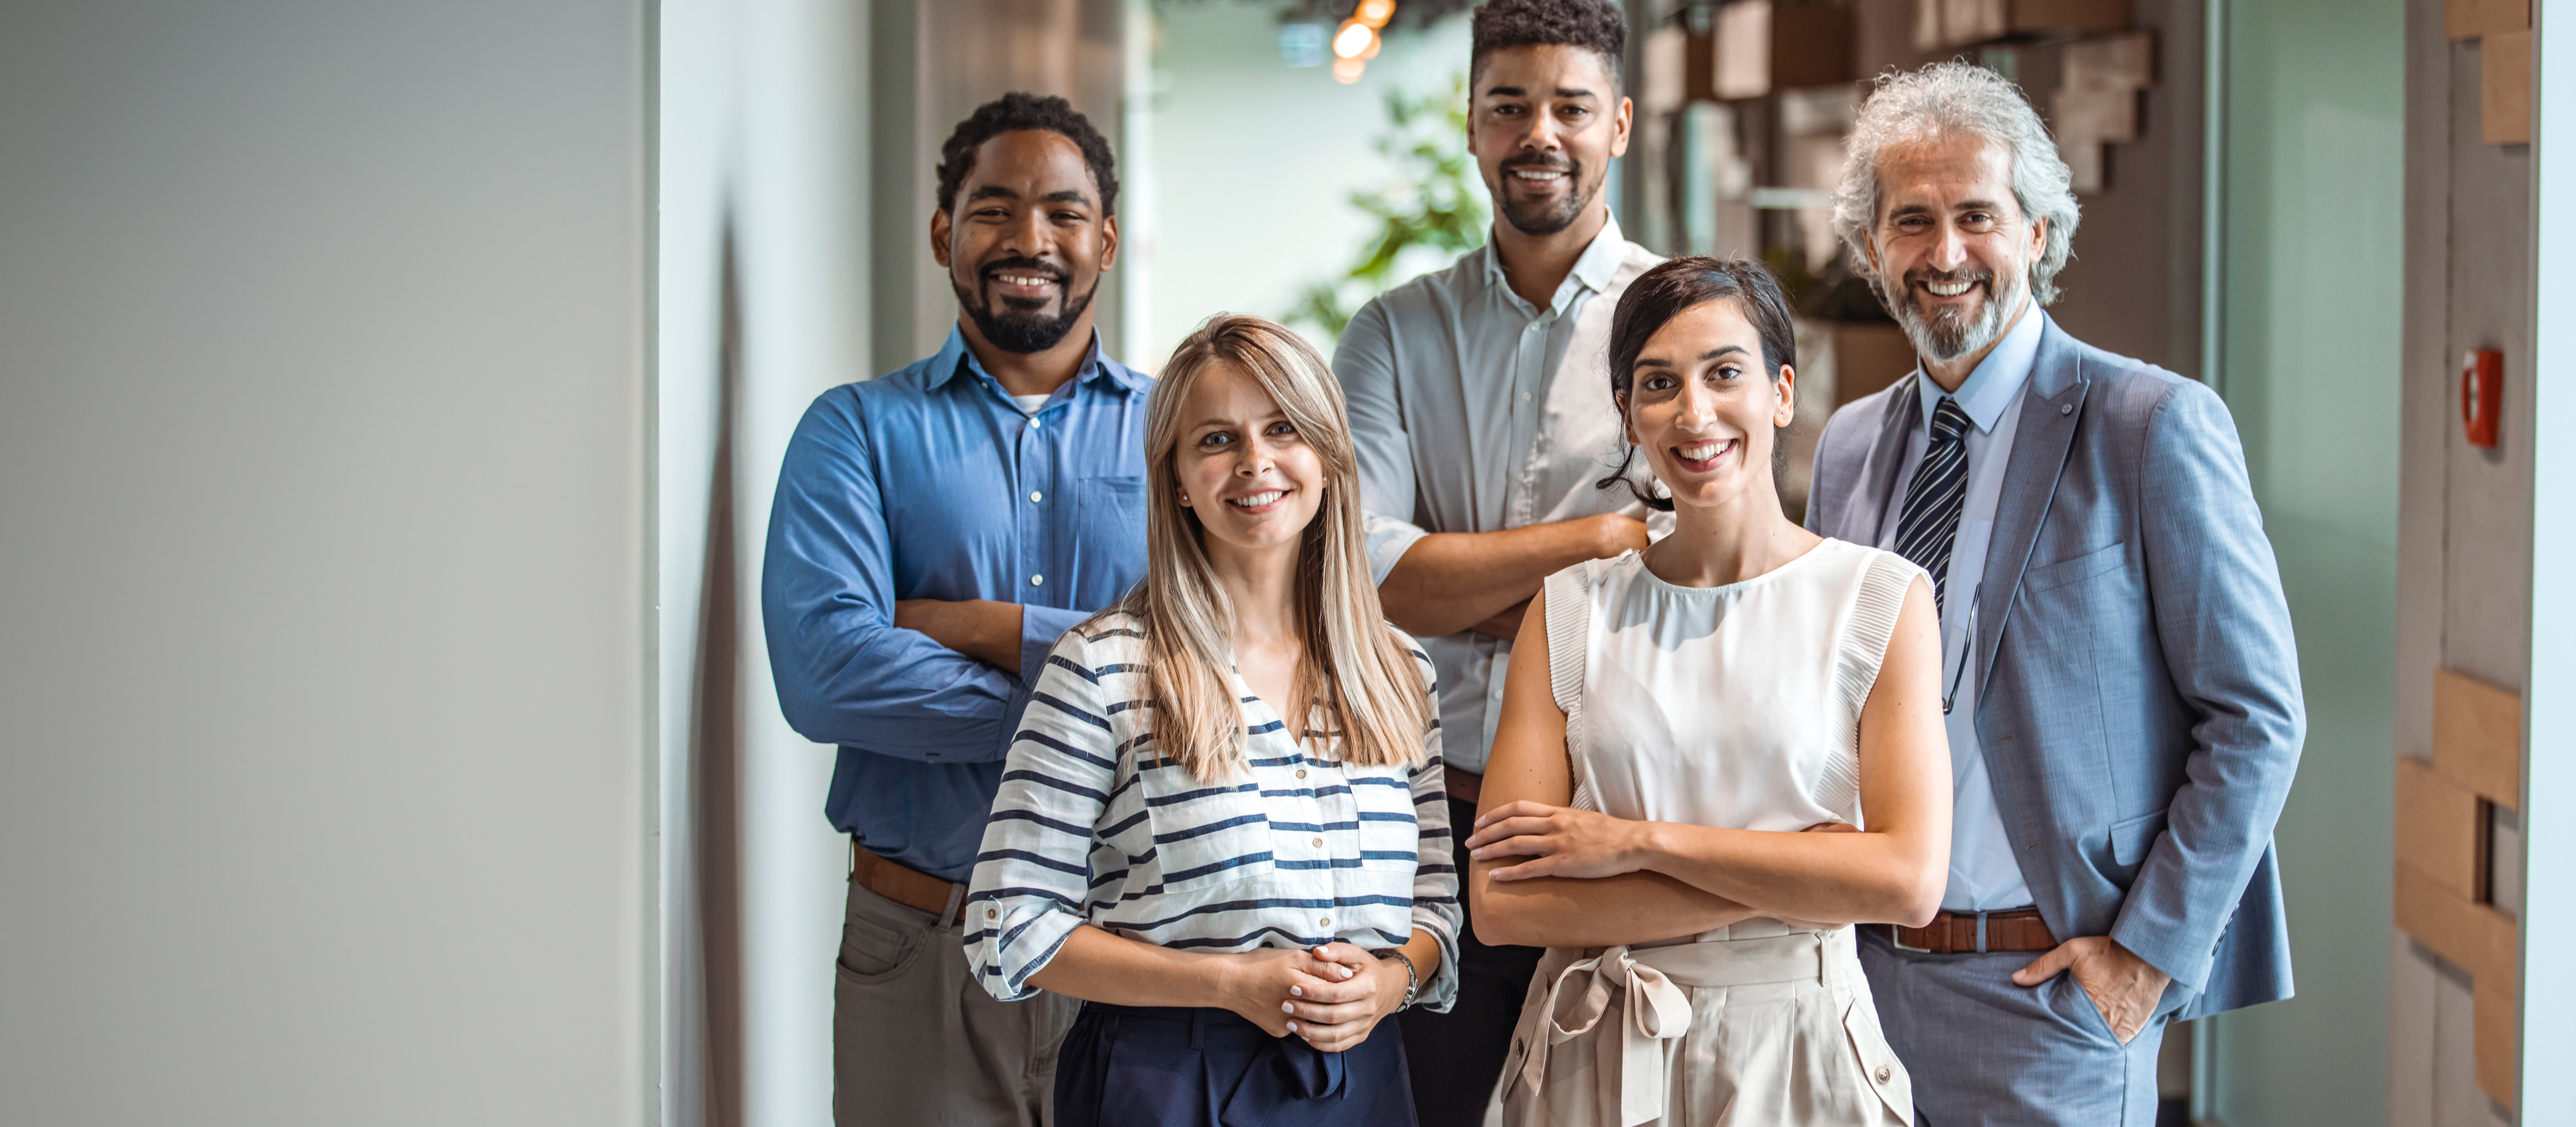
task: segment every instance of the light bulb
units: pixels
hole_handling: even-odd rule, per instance
[[[1334,54],[1343,59],[1357,59],[1367,53],[1376,36],[1374,29],[1357,22],[1347,22],[1333,39]]]

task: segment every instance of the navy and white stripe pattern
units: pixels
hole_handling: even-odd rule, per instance
[[[1127,938],[1175,949],[1236,953],[1264,947],[1314,947],[1338,939],[1370,950],[1400,945],[1418,928],[1438,937],[1441,965],[1420,987],[1417,1005],[1445,1012],[1456,989],[1456,934],[1461,921],[1436,719],[1425,734],[1423,763],[1373,768],[1346,764],[1295,738],[1269,706],[1242,688],[1248,775],[1203,783],[1155,746],[1142,635],[1135,617],[1114,613],[1065,633],[1047,660],[1015,739],[970,883],[964,943],[981,985],[1004,1001],[1034,996],[1026,980],[1050,961],[1076,926],[1086,922]],[[1431,691],[1432,665],[1410,638],[1403,638]]]

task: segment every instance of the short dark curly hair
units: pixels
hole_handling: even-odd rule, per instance
[[[1624,52],[1627,38],[1626,15],[1618,4],[1605,0],[1489,0],[1476,9],[1472,19],[1471,78],[1479,73],[1491,52],[1517,47],[1539,45],[1564,45],[1588,48],[1601,55],[1615,87],[1624,89]]]
[[[1106,138],[1064,98],[1014,91],[981,106],[959,124],[942,146],[938,177],[938,209],[951,212],[961,184],[974,168],[980,146],[1002,133],[1027,130],[1052,131],[1066,138],[1081,152],[1100,191],[1103,216],[1114,216],[1119,188],[1113,152]]]

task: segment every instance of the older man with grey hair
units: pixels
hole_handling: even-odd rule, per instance
[[[1944,705],[1954,771],[1954,831],[1944,909],[1928,927],[1864,927],[1860,953],[1890,1042],[1910,1067],[1919,1124],[2154,1124],[2157,1050],[2167,1022],[2284,998],[2292,993],[2285,918],[2271,835],[2296,767],[2305,725],[2290,619],[2230,414],[2219,397],[2196,381],[2077,342],[2046,315],[2079,218],[2066,167],[2024,96],[2004,78],[1961,62],[1886,76],[1859,115],[1837,196],[1835,222],[1853,258],[1917,349],[1919,370],[1834,415],[1819,445],[1807,520],[1813,531],[1902,553],[1932,574],[1944,638]]]

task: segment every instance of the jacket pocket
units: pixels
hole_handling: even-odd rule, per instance
[[[2112,859],[2118,866],[2129,867],[2142,863],[2156,838],[2166,827],[2169,807],[2116,823],[2110,827],[2108,835]]]
[[[2071,558],[2032,569],[2027,573],[2023,583],[2024,589],[2034,593],[2071,585],[2120,568],[2126,564],[2127,550],[2124,540]]]

